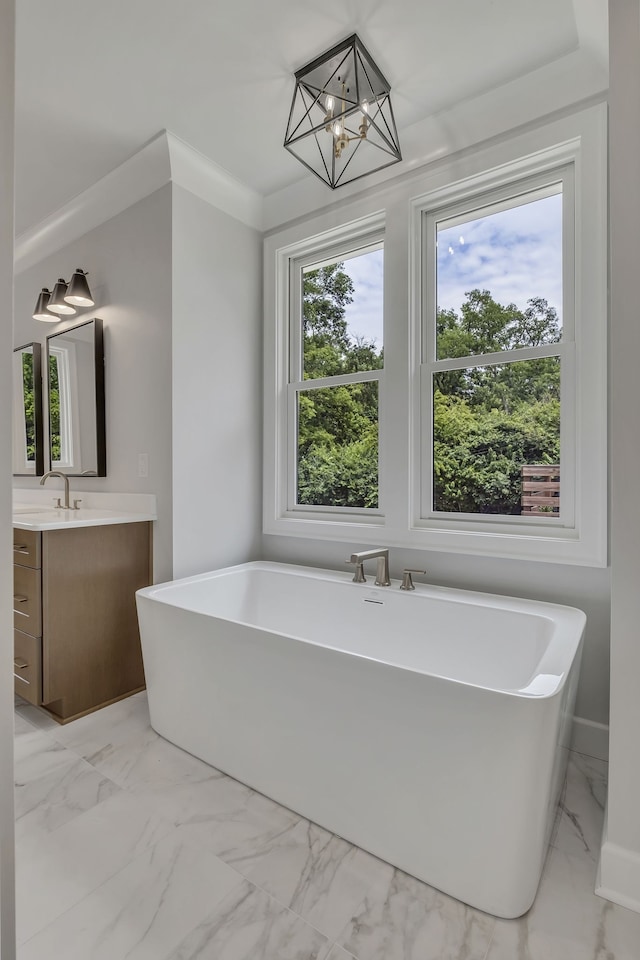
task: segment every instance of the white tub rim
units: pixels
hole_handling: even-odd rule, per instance
[[[522,688],[502,688],[448,676],[348,650],[330,643],[321,643],[295,633],[263,626],[238,618],[206,613],[186,603],[175,603],[169,598],[174,591],[186,585],[218,579],[231,574],[253,570],[303,576],[313,580],[346,583],[352,582],[353,572],[266,560],[254,560],[140,588],[136,593],[137,597],[171,606],[191,614],[234,624],[330,651],[334,653],[379,664],[385,668],[414,673],[443,682],[485,691],[490,694],[530,699],[536,701],[548,700],[562,695],[573,662],[580,651],[586,620],[585,612],[572,606],[511,596],[417,582],[415,591],[405,592],[402,596],[409,602],[418,598],[448,601],[525,613],[553,622],[572,643],[566,654],[566,665],[561,674],[549,675],[546,683]],[[354,589],[366,589],[385,597],[391,591],[399,590],[400,580],[392,579],[390,587],[376,586],[370,578],[365,585],[354,584]],[[563,641],[555,637],[548,646],[557,645]]]

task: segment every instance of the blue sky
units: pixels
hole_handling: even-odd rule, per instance
[[[562,318],[562,237],[561,233],[562,199],[559,194],[438,231],[437,273],[438,279],[438,306],[459,311],[466,292],[476,287],[489,290],[495,299],[503,304],[514,303],[523,310],[529,298],[543,296]],[[375,339],[378,345],[382,345],[382,321],[383,253],[381,249],[346,261],[344,268],[354,283],[354,302],[347,307],[346,315],[349,333]]]
[[[489,290],[494,298],[502,304],[515,303],[518,308],[525,309],[529,299],[538,296],[545,298],[562,318],[562,241],[561,232],[562,198],[559,194],[438,231],[437,274],[439,307],[459,311],[467,291],[476,287]]]
[[[348,331],[351,336],[363,336],[369,339],[375,339],[378,347],[383,346],[383,250],[377,250],[345,261],[344,270],[351,278],[355,286],[353,303],[347,306],[346,313]]]

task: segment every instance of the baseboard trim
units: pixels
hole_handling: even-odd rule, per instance
[[[595,892],[599,896],[640,914],[640,855],[605,840],[602,847]]]
[[[609,726],[579,717],[574,717],[572,733],[571,750],[608,762],[609,754]]]

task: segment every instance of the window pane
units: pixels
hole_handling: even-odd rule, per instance
[[[383,249],[374,249],[345,260],[303,269],[303,379],[309,379],[382,368],[383,364]]]
[[[297,504],[304,505],[378,508],[378,381],[373,381],[298,392],[298,433]]]
[[[553,357],[440,372],[434,375],[434,408],[433,439],[434,465],[434,510],[475,514],[517,515],[539,511],[550,516],[558,515],[560,500],[560,359]],[[522,469],[536,466],[536,471]]]
[[[494,212],[487,208],[464,220],[450,218],[437,224],[437,359],[487,353],[560,341],[562,313],[562,194],[557,194]]]

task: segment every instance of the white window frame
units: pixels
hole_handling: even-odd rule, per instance
[[[277,252],[277,286],[278,312],[281,319],[277,361],[279,401],[277,415],[276,468],[278,477],[275,486],[278,518],[285,520],[304,521],[314,524],[341,522],[355,524],[382,524],[384,520],[380,446],[379,441],[379,508],[300,505],[296,503],[297,464],[298,452],[297,405],[298,393],[345,384],[378,381],[379,439],[382,432],[380,413],[384,394],[384,369],[304,380],[302,366],[302,273],[305,267],[327,264],[348,259],[367,251],[382,248],[384,241],[384,219],[376,214],[359,222],[289,246]]]
[[[77,375],[77,362],[75,344],[71,343],[67,346],[59,347],[49,344],[49,356],[56,358],[58,373],[59,396],[60,438],[61,460],[51,460],[51,469],[72,470],[77,469],[80,461],[79,439],[77,426],[79,421]],[[47,385],[49,385],[49,373],[47,369]],[[52,427],[49,421],[49,432]]]
[[[24,385],[23,354],[28,351],[33,358],[33,348],[24,348],[21,350],[13,353],[13,364],[12,368],[13,388],[12,444],[12,452],[13,472],[17,475],[35,475],[36,465],[35,457],[28,460],[27,451],[27,440],[26,415],[24,397]]]
[[[439,206],[437,197],[429,198],[424,206],[416,205],[413,213],[421,218],[420,254],[422,265],[420,304],[421,309],[419,394],[414,399],[416,421],[420,424],[421,451],[419,473],[420,498],[413,525],[418,529],[441,528],[443,523],[457,530],[462,525],[467,529],[482,530],[489,526],[493,531],[499,523],[501,534],[521,535],[527,529],[544,528],[544,536],[563,538],[575,525],[575,443],[576,439],[575,394],[575,214],[574,167],[568,164],[478,195],[463,187],[460,200],[448,197],[444,206]],[[440,371],[467,369],[476,366],[487,366],[557,356],[561,365],[561,419],[560,456],[562,487],[559,516],[551,518],[439,511],[434,510],[433,405],[433,376]],[[533,200],[546,198],[559,192],[562,196],[562,282],[563,295],[561,341],[532,347],[437,360],[436,247],[436,230],[441,221],[466,223],[489,208],[494,212],[516,208],[526,198]]]
[[[388,185],[344,204],[330,206],[310,222],[297,221],[265,237],[265,274],[264,533],[318,540],[329,540],[523,560],[607,566],[607,254],[606,105],[598,104],[408,174]],[[568,239],[575,233],[574,262],[563,261],[563,342],[544,347],[541,353],[561,356],[562,450],[562,518],[427,515],[423,475],[431,476],[431,463],[425,464],[421,396],[431,391],[430,373],[424,365],[424,211],[442,209],[506,193],[557,175],[558,171],[573,173],[575,187],[574,210],[571,206],[571,189],[563,193],[563,232]],[[384,325],[385,372],[380,395],[380,492],[384,512],[378,517],[298,514],[287,510],[287,388],[289,368],[289,260],[368,234],[385,226]],[[567,434],[567,422],[575,422],[575,441]],[[570,337],[570,317],[576,314],[575,338]],[[526,359],[525,347],[517,356]]]

